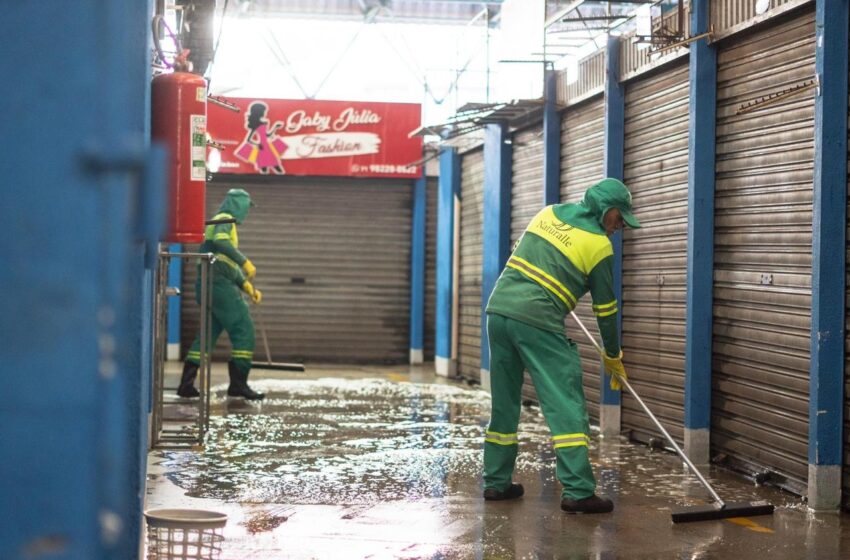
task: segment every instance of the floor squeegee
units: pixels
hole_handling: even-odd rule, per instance
[[[680,448],[643,401],[637,394],[626,379],[619,378],[621,385],[626,388],[692,472],[711,495],[713,499],[713,504],[677,507],[672,509],[672,522],[676,523],[711,520],[738,517],[746,517],[762,515],[772,515],[775,507],[766,501],[746,502],[727,502],[723,500]],[[602,354],[603,350],[575,313],[571,311],[572,317],[587,336],[598,352]]]

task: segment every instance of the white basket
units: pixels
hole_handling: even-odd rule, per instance
[[[158,509],[145,511],[147,522],[147,560],[214,560],[220,557],[222,543],[224,539],[223,530],[228,517],[224,514],[212,511],[185,509]]]

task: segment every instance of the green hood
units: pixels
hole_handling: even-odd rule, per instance
[[[233,188],[228,191],[226,196],[219,208],[218,213],[227,213],[233,216],[236,220],[236,224],[242,224],[248,214],[250,207],[254,205],[250,198],[249,193],[243,189],[239,188]]]
[[[580,203],[557,205],[555,211],[558,218],[567,223],[580,229],[594,233],[602,234],[606,233],[603,223],[603,217],[607,211],[613,208],[619,209],[626,224],[633,228],[641,228],[640,224],[632,213],[631,194],[628,189],[621,181],[611,178],[606,178],[589,188],[585,193],[584,199]]]

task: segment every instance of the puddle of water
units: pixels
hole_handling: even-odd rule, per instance
[[[205,451],[165,453],[167,476],[191,496],[234,502],[342,505],[367,505],[384,501],[432,498],[464,493],[481,483],[483,434],[489,417],[490,399],[486,393],[457,386],[391,382],[384,379],[325,379],[311,380],[259,380],[256,385],[269,396],[260,406],[229,405],[230,401],[217,401]],[[590,451],[601,494],[617,497],[639,496],[666,501],[670,505],[692,505],[708,503],[708,494],[675,456],[617,440],[600,442],[598,435],[592,438]],[[555,483],[553,454],[546,425],[537,408],[523,408],[519,433],[521,443],[515,478],[537,480],[547,485]],[[799,508],[799,499],[786,494],[780,504],[775,501],[783,495],[771,489],[742,486],[739,478],[711,470],[704,473],[725,501],[772,499],[778,507]]]

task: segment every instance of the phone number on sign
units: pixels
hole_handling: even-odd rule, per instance
[[[392,173],[407,174],[416,174],[416,166],[410,166],[386,164],[378,164],[360,165],[354,164],[351,168],[352,172],[356,173],[360,172],[379,173],[388,174]]]

